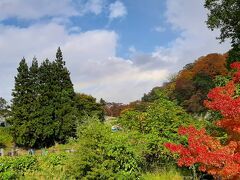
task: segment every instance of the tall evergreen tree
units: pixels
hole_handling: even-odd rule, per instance
[[[8,118],[9,123],[12,125],[11,127],[15,141],[17,144],[21,145],[25,145],[25,141],[31,144],[30,141],[30,137],[32,136],[31,127],[31,123],[29,123],[29,114],[31,105],[30,103],[31,101],[29,95],[30,90],[29,83],[29,69],[25,59],[23,58],[20,63],[18,68],[17,69],[18,73],[16,77],[15,78],[15,86],[13,90],[12,95],[13,97],[11,111],[12,109],[12,116],[9,120]]]
[[[16,144],[27,147],[43,147],[52,145],[56,142],[65,142],[69,136],[75,136],[76,112],[75,110],[73,85],[70,78],[70,74],[65,65],[60,48],[58,48],[55,61],[50,62],[47,58],[39,67],[36,58],[33,59],[31,67],[29,68],[24,58],[20,63],[18,69],[18,73],[15,79],[15,86],[13,91],[12,118],[8,121],[12,126],[12,131],[16,140]]]
[[[65,65],[65,60],[63,62],[62,53],[59,47],[56,54],[56,59],[54,62],[50,62],[47,58],[41,65],[39,69],[40,95],[39,101],[41,106],[39,109],[40,119],[39,124],[42,134],[40,134],[38,142],[43,146],[48,146],[58,142],[62,143],[66,141],[68,137],[75,135],[75,121],[76,117],[75,115],[74,100],[73,102],[74,94],[73,85],[70,78],[70,74]]]
[[[74,101],[73,101],[75,93],[74,92],[73,85],[70,78],[70,74],[66,67],[65,66],[65,61],[63,61],[63,58],[62,53],[60,48],[59,47],[56,54],[56,58],[54,63],[53,61],[54,75],[54,80],[56,81],[55,94],[56,95],[55,100],[55,113],[58,123],[58,127],[56,132],[57,140],[61,142],[64,142],[68,136],[73,136],[75,133],[75,121],[76,119],[75,114]]]
[[[38,102],[39,102],[40,106],[38,110],[39,115],[38,122],[38,128],[37,130],[38,134],[38,138],[36,146],[49,146],[54,144],[56,137],[55,138],[56,125],[56,121],[54,112],[55,108],[54,101],[55,95],[55,91],[54,87],[56,86],[54,83],[53,64],[47,58],[41,65],[39,68],[39,73],[38,71],[39,79],[39,94],[40,94]]]
[[[39,72],[38,62],[36,58],[34,57],[32,61],[32,64],[30,68],[29,69],[29,84],[31,87],[31,96],[32,94],[31,100],[35,100],[38,96],[39,92],[38,94],[39,88],[39,77],[38,73],[39,75],[38,70]]]

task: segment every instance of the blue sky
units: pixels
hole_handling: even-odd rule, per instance
[[[230,47],[228,42],[220,44],[215,38],[220,32],[208,30],[205,23],[207,13],[203,6],[203,1],[181,0],[60,0],[0,0],[0,70],[1,74],[0,79],[1,83],[0,96],[10,100],[17,66],[22,57],[26,57],[29,63],[35,55],[39,61],[49,58],[53,60],[57,47],[61,46],[68,69],[69,68],[74,85],[75,91],[90,94],[98,98],[103,98],[108,101],[127,102],[139,99],[145,93],[155,86],[160,85],[187,63],[192,62],[201,56],[210,53],[225,53]]]

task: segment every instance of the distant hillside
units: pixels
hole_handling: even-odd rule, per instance
[[[142,101],[146,102],[150,102],[156,100],[157,96],[157,92],[159,89],[164,90],[167,95],[170,99],[175,101],[184,108],[187,112],[194,113],[199,113],[207,111],[203,105],[203,101],[207,98],[207,94],[210,89],[214,87],[214,81],[217,76],[226,76],[228,73],[226,66],[226,62],[227,56],[226,54],[219,54],[213,53],[199,58],[192,63],[185,65],[182,70],[178,72],[176,76],[173,77],[170,81],[165,83],[159,87],[155,87],[147,94],[142,97]]]

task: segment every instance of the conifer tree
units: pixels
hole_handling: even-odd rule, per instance
[[[25,145],[25,142],[28,142],[28,145],[31,144],[30,139],[31,135],[32,137],[31,127],[31,123],[29,123],[29,114],[31,105],[30,102],[31,101],[29,95],[30,90],[29,83],[29,69],[25,59],[23,58],[20,63],[18,68],[17,69],[18,73],[16,77],[15,78],[15,86],[13,90],[12,95],[13,97],[11,111],[12,109],[12,117],[8,120],[9,122],[12,126],[11,127],[15,141],[17,144],[21,145]]]
[[[68,136],[73,136],[75,133],[75,118],[76,120],[75,113],[74,103],[73,99],[75,94],[74,92],[73,85],[70,78],[70,74],[66,67],[65,66],[65,61],[63,61],[62,53],[60,48],[58,48],[55,61],[53,63],[53,74],[54,80],[53,80],[56,85],[54,88],[55,98],[54,97],[55,101],[54,104],[55,110],[54,114],[57,121],[57,129],[55,133],[56,133],[57,141],[64,142]]]
[[[12,129],[17,145],[28,147],[45,147],[53,145],[56,142],[62,143],[66,142],[67,138],[71,136],[75,136],[76,128],[76,120],[79,113],[78,111],[83,111],[83,109],[77,109],[75,95],[69,72],[65,65],[65,62],[60,48],[58,48],[55,61],[51,62],[47,59],[38,66],[37,58],[34,58],[29,69],[25,59],[22,60],[18,68],[18,73],[15,79],[15,87],[13,91],[12,118],[8,121],[11,125]],[[95,111],[92,109],[84,106],[84,108],[88,108],[87,111]]]
[[[37,142],[42,146],[47,146],[52,145],[56,142],[62,143],[66,141],[69,136],[75,136],[75,119],[76,119],[73,99],[74,95],[73,85],[70,78],[70,74],[66,67],[62,57],[62,53],[59,47],[58,49],[55,62],[51,62],[47,59],[43,62],[39,68],[39,90],[40,88],[39,95],[40,93],[39,100],[40,105],[39,110],[39,125],[38,132],[40,128],[42,133],[38,135],[39,138]]]

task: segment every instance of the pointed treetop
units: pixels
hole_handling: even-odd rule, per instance
[[[19,65],[24,64],[26,64],[26,60],[25,57],[23,57],[20,62]]]
[[[17,68],[18,72],[23,71],[21,70],[28,71],[28,66],[24,57],[23,57],[19,64],[19,67]]]
[[[34,56],[32,62],[32,66],[34,66],[38,67],[38,62],[36,56]]]
[[[38,71],[39,65],[38,67],[38,62],[35,56],[32,61],[32,63],[29,69],[30,72],[29,73],[33,76],[36,76],[36,74]],[[35,78],[37,77],[33,77]]]
[[[62,62],[63,61],[63,57],[62,52],[60,48],[61,47],[58,47],[56,55],[56,61],[58,62]]]

